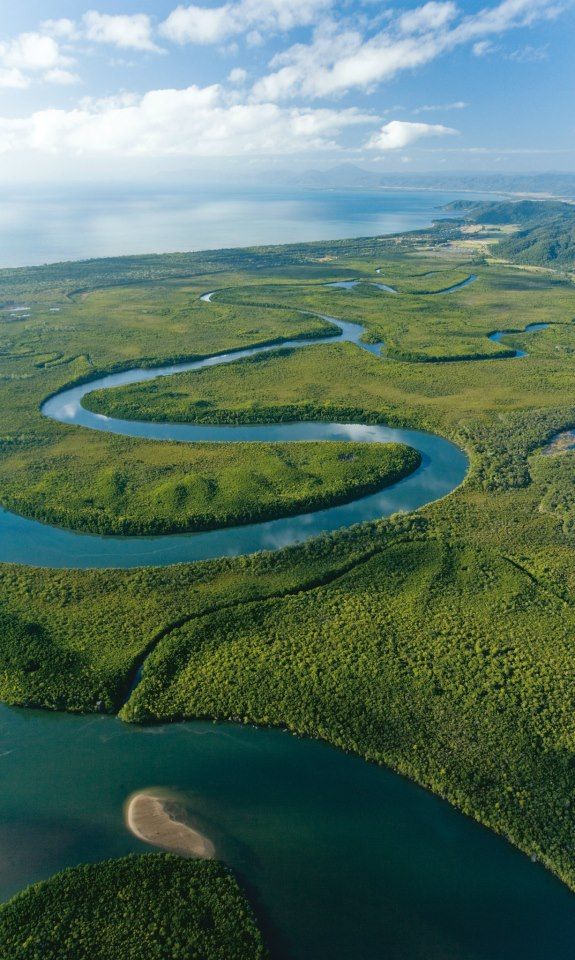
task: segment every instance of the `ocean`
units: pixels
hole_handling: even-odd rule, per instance
[[[82,187],[75,185],[69,188],[20,188],[4,193],[0,205],[0,267],[13,267],[61,261],[132,254],[157,253],[335,239],[400,232],[426,227],[435,219],[449,215],[444,205],[461,196],[480,199],[481,195],[430,191],[384,190],[374,191],[290,189],[263,187],[248,189],[195,189],[179,185],[173,188],[118,186]]]

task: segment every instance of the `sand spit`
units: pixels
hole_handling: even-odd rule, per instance
[[[185,811],[176,798],[166,793],[142,791],[132,796],[126,804],[125,819],[128,829],[139,839],[160,849],[186,857],[200,859],[212,859],[215,854],[215,848],[211,841],[188,825]]]

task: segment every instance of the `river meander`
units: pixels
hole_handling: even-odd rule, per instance
[[[130,567],[188,562],[223,556],[246,554],[261,550],[275,550],[342,527],[403,511],[412,511],[448,494],[463,481],[467,470],[467,458],[459,448],[442,437],[416,430],[394,429],[381,425],[311,422],[234,426],[214,426],[127,421],[96,414],[82,406],[82,398],[91,392],[228,363],[279,348],[277,343],[240,350],[195,361],[149,369],[138,368],[110,375],[64,390],[47,400],[41,408],[44,415],[68,425],[128,436],[143,437],[159,441],[200,442],[271,442],[309,440],[347,440],[371,443],[402,442],[420,451],[423,460],[418,470],[395,485],[348,503],[293,517],[196,534],[149,537],[106,537],[74,533],[0,510],[0,561],[69,568]],[[346,341],[377,356],[382,346],[361,341],[364,327],[325,316],[341,333],[337,342]],[[300,349],[326,342],[333,342],[334,337],[287,341],[282,344],[283,349]]]
[[[132,792],[150,787],[168,788],[180,793],[192,823],[215,843],[217,855],[236,869],[253,899],[277,959],[304,960],[571,960],[575,938],[575,897],[548,872],[440,800],[399,776],[317,742],[298,739],[280,731],[195,722],[146,728],[125,725],[113,717],[54,714],[0,707],[0,894],[2,898],[71,864],[148,849],[125,829],[122,806]],[[395,486],[352,503],[298,517],[198,535],[133,539],[82,536],[2,512],[0,560],[61,567],[128,566],[170,563],[279,547],[348,524],[418,507],[450,492],[464,479],[468,463],[462,451],[442,438],[421,432],[351,424],[307,423],[236,427],[128,423],[89,413],[80,403],[88,391],[234,360],[266,347],[174,367],[128,371],[62,392],[45,403],[43,413],[71,425],[163,440],[205,440],[236,441],[313,439],[400,440],[422,451],[422,468]],[[380,347],[360,343],[361,327],[336,321],[344,338],[377,354]],[[310,342],[296,341],[289,346],[306,347]]]

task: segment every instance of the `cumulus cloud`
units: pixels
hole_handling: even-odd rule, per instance
[[[41,25],[41,31],[46,34],[65,40],[73,40],[78,38],[78,31],[76,23],[72,20],[68,18],[61,18],[59,19],[53,19],[44,21]]]
[[[0,68],[0,88],[15,89],[25,89],[29,86],[30,80],[21,71],[15,68]]]
[[[83,22],[86,38],[94,42],[111,44],[121,48],[157,52],[158,48],[153,39],[153,30],[151,18],[145,14],[117,15],[103,14],[93,10],[84,15]]]
[[[457,135],[458,131],[445,126],[436,124],[416,123],[404,121],[392,121],[382,126],[379,131],[372,136],[366,145],[367,149],[386,151],[402,149],[410,145],[421,138],[434,136]]]
[[[40,71],[68,65],[70,61],[61,54],[58,44],[54,38],[37,32],[29,32],[21,34],[8,42],[0,43],[0,61],[5,67],[25,71]]]
[[[74,110],[44,110],[22,119],[0,118],[0,147],[3,151],[32,150],[58,154],[111,154],[129,156],[190,156],[279,155],[334,147],[334,138],[345,128],[373,122],[373,116],[363,114],[354,108],[342,109],[283,108],[273,103],[230,103],[219,84],[204,88],[193,86],[183,89],[153,90],[140,97],[134,95],[103,101],[86,101]]]
[[[253,0],[239,0],[214,7],[206,7],[195,4],[177,7],[160,26],[161,33],[167,38],[179,44],[191,43],[202,44],[218,43],[232,36],[247,32],[254,40],[254,35],[260,36],[258,28],[270,31],[284,31],[314,23],[320,15],[326,12],[332,5],[333,0]]]
[[[230,19],[231,7],[228,5],[215,8],[205,8],[198,6],[192,5],[188,7],[180,6],[174,10],[160,28],[162,34],[172,41],[182,44],[186,43],[209,44],[221,41],[236,32],[232,26]]]
[[[0,44],[0,88],[23,89],[29,87],[33,79],[40,79],[46,82],[58,84],[76,82],[77,77],[67,69],[75,61],[63,54],[56,39],[46,33],[26,32]]]
[[[233,84],[243,84],[247,78],[248,75],[246,70],[242,68],[235,68],[230,71],[228,77],[228,81]]]
[[[253,95],[256,100],[285,99],[302,96],[310,99],[343,94],[352,89],[358,88],[370,90],[377,84],[393,77],[402,71],[422,66],[463,44],[475,43],[474,52],[492,37],[520,27],[531,26],[536,20],[554,18],[558,12],[557,0],[504,0],[493,7],[485,8],[474,14],[462,17],[457,7],[452,2],[435,2],[431,1],[390,20],[384,29],[370,36],[332,22],[322,22],[316,30],[311,43],[294,45],[271,60],[271,71],[254,85]]]

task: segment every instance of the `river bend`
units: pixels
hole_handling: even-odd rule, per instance
[[[445,438],[421,431],[351,423],[303,422],[233,426],[213,426],[177,423],[171,424],[122,420],[91,412],[82,405],[83,398],[90,392],[216,366],[277,349],[301,349],[325,342],[347,342],[378,356],[382,345],[362,342],[363,326],[321,315],[341,331],[339,336],[295,340],[243,349],[190,362],[167,365],[151,369],[137,368],[103,377],[81,385],[70,387],[49,398],[42,406],[43,415],[64,424],[120,435],[145,438],[157,441],[216,442],[359,441],[369,443],[404,443],[421,452],[421,466],[413,473],[392,486],[350,502],[307,513],[264,522],[198,533],[140,537],[104,536],[78,533],[49,525],[0,509],[0,561],[59,568],[126,568],[197,561],[217,557],[247,554],[262,550],[276,550],[337,529],[402,511],[410,512],[449,494],[465,479],[468,463],[465,453]],[[202,298],[210,303],[211,293]]]

